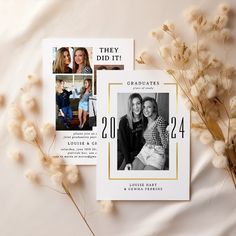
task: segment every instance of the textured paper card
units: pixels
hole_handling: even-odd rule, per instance
[[[55,124],[56,130],[56,138],[54,146],[50,149],[64,159],[69,164],[96,164],[97,150],[97,100],[96,75],[99,70],[133,70],[133,40],[129,39],[45,39],[43,43],[43,71],[44,87],[43,91],[44,115],[44,121]]]
[[[161,71],[100,71],[98,75],[98,151],[97,174],[97,200],[189,200],[189,183],[190,175],[189,171],[190,159],[190,114],[179,95],[179,89],[177,85],[168,75]]]

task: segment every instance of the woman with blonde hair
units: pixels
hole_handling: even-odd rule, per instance
[[[92,74],[92,70],[90,65],[88,52],[86,48],[80,47],[75,49],[73,57],[73,73],[86,74]]]
[[[66,47],[62,47],[58,49],[56,55],[56,60],[54,61],[53,68],[53,73],[72,73],[72,69],[69,66],[69,65],[71,62],[71,58],[69,50]]]
[[[127,114],[121,117],[119,124],[118,137],[118,168],[120,170],[127,169],[131,169],[131,164],[133,161],[135,156],[139,153],[142,148],[143,144],[144,144],[142,136],[142,99],[141,95],[137,93],[132,93],[128,99]]]
[[[84,82],[84,84],[79,93],[77,89],[75,89],[76,94],[81,96],[80,97],[80,98],[78,106],[78,112],[79,128],[82,129],[87,120],[87,118],[89,111],[89,97],[92,96],[92,80],[90,79],[85,79]]]

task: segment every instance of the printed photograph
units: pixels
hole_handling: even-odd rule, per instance
[[[124,70],[124,65],[95,65],[94,68],[94,92],[95,96],[97,93],[96,89],[97,75],[97,70]]]
[[[81,130],[83,131],[88,130],[92,130],[92,126],[90,126],[89,121],[89,99],[92,95],[92,76],[88,75],[57,75],[56,78],[56,130]]]
[[[169,134],[168,130],[169,112],[169,93],[117,93],[117,103],[118,133],[117,144],[117,170],[169,170]]]
[[[52,70],[54,74],[92,74],[93,72],[91,64],[92,62],[92,48],[78,47],[62,47],[58,48],[54,47],[53,50],[53,57]]]

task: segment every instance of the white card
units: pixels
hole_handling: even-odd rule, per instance
[[[96,87],[96,70],[133,70],[133,39],[45,39],[43,42],[43,81],[44,85],[43,90],[43,105],[44,122],[49,122],[55,124],[56,130],[56,139],[51,150],[65,160],[67,164],[71,164],[80,165],[80,164],[91,165],[96,164],[97,154],[97,129],[96,125],[97,119],[97,102]]]
[[[179,94],[179,88],[175,82],[165,73],[161,71],[99,71],[98,76],[98,151],[97,174],[97,200],[189,200],[190,158],[190,113],[185,106],[183,101]]]

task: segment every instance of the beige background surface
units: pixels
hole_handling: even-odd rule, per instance
[[[191,5],[198,5],[212,14],[220,1],[216,0],[181,0],[177,1],[169,0],[128,0],[124,1],[94,0],[81,1],[23,0],[15,1],[9,0],[0,2],[0,50],[1,54],[0,73],[0,93],[5,93],[8,104],[14,100],[19,92],[19,88],[23,85],[25,76],[33,72],[40,74],[42,65],[41,42],[43,38],[55,37],[102,38],[135,38],[135,54],[148,45],[151,49],[152,41],[147,34],[149,30],[158,26],[166,20],[175,22],[184,36],[190,39],[190,34],[182,16],[182,10]],[[192,139],[191,164],[191,200],[186,202],[149,202],[145,201],[131,202],[115,202],[115,213],[108,215],[100,212],[99,205],[95,199],[95,166],[81,167],[81,185],[74,188],[73,193],[78,203],[85,212],[90,224],[98,236],[147,236],[151,235],[170,236],[174,235],[187,236],[199,235],[204,236],[236,236],[236,192],[226,172],[212,168],[211,155],[197,140]],[[23,143],[17,143],[6,134],[6,109],[1,109],[0,114],[0,225],[0,236],[49,236],[53,235],[62,236],[87,236],[91,235],[70,201],[63,195],[44,187],[36,187],[30,184],[24,177],[24,171],[38,166],[35,153]],[[6,150],[14,146],[21,149],[26,158],[24,164],[18,166],[6,157]],[[236,47],[233,47],[228,56],[229,63],[235,64]],[[236,11],[236,1],[228,0],[232,5]],[[135,65],[136,69],[145,69],[145,67]],[[232,27],[236,29],[234,16]],[[40,98],[41,93],[38,92],[36,97]],[[39,122],[42,115],[37,115]]]

